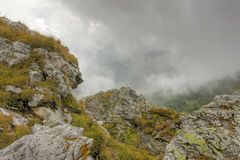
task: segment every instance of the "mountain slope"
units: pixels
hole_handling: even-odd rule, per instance
[[[68,110],[74,110],[70,104],[74,99],[70,91],[82,82],[82,81],[76,58],[68,52],[67,48],[61,45],[61,43],[53,38],[45,36],[33,31],[29,30],[26,26],[19,22],[13,22],[5,18],[0,18],[0,150],[0,159],[7,160],[18,159],[16,160],[34,159],[43,160],[47,158],[52,160],[63,159],[76,160],[80,158],[87,158],[92,159],[89,155],[93,140],[82,135],[83,129],[70,125],[71,119],[71,112]]]

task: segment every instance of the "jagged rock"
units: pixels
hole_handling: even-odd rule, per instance
[[[70,63],[64,60],[58,53],[54,52],[48,52],[47,50],[39,48],[40,49],[34,49],[33,52],[38,53],[45,57],[45,61],[43,72],[45,75],[45,77],[48,77],[57,78],[57,79],[59,83],[58,85],[60,92],[64,94],[65,95],[70,93],[71,89],[77,87],[77,85],[81,83],[82,82],[81,75],[81,74],[77,65]],[[68,77],[67,79],[64,77]]]
[[[44,120],[44,124],[50,126],[55,126],[60,124],[69,123],[71,122],[71,116],[67,114],[65,114],[59,109],[54,110],[54,111],[49,108],[43,107],[37,107],[39,108],[34,108],[33,110],[35,114],[43,118]]]
[[[191,116],[187,116],[182,119],[181,130],[179,134],[175,137],[167,147],[167,150],[165,156],[165,160],[190,159],[198,159],[203,158],[207,159],[230,160],[240,159],[240,134],[239,130],[240,126],[239,124],[240,110],[240,91],[239,91],[232,95],[228,95],[216,96],[214,101],[194,112]]]
[[[23,137],[6,148],[0,151],[0,160],[47,160],[58,160],[62,159],[69,160],[82,160],[86,158],[91,159],[89,156],[90,150],[93,140],[86,137],[82,136],[83,130],[82,128],[74,127],[70,125],[65,124],[63,125],[59,125],[55,127],[51,128],[45,126],[35,125],[33,129],[33,134],[27,135]]]
[[[20,88],[18,88],[14,86],[9,85],[7,86],[6,86],[5,90],[8,92],[17,93],[21,93],[22,91],[22,89]]]
[[[0,108],[0,112],[4,115],[7,116],[12,116],[13,118],[13,125],[19,126],[20,125],[26,125],[28,124],[28,120],[24,117],[19,114],[12,111],[8,110],[4,108]]]
[[[136,95],[135,91],[127,87],[123,87],[118,90],[112,90],[105,92],[101,92],[93,96],[90,96],[83,99],[87,104],[88,104],[86,109],[89,114],[91,114],[92,117],[98,121],[103,121],[110,122],[112,118],[116,118],[120,117],[126,120],[132,120],[137,117],[140,117],[142,113],[146,112],[148,109],[148,107],[144,98],[144,97]]]

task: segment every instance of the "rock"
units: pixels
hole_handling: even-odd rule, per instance
[[[63,59],[59,54],[60,53],[53,52],[49,52],[46,50],[40,48],[38,49],[34,49],[33,52],[36,53],[40,54],[45,57],[45,63],[42,72],[45,74],[44,77],[49,78],[47,77],[53,78],[57,78],[58,82],[58,84],[59,92],[65,95],[69,94],[71,91],[71,89],[76,88],[78,84],[80,84],[82,81],[78,66],[74,64],[72,64]],[[67,80],[66,78],[67,76]]]
[[[37,107],[39,108],[34,108],[33,110],[35,114],[43,118],[44,120],[44,124],[50,126],[55,126],[60,124],[69,123],[71,122],[71,115],[67,114],[64,114],[60,109],[54,110],[54,111],[49,108],[43,107]]]
[[[20,22],[16,22],[12,21],[5,17],[1,17],[1,20],[5,22],[6,24],[10,25],[13,30],[18,31],[28,31],[28,29],[24,24]]]
[[[203,158],[207,159],[230,160],[240,159],[240,135],[239,128],[240,128],[238,119],[240,115],[240,90],[232,95],[228,95],[216,96],[212,102],[207,105],[203,106],[199,110],[194,112],[193,115],[184,117],[182,120],[181,129],[176,137],[172,139],[170,144],[167,147],[165,155],[165,160],[175,160],[179,159],[179,155],[183,159],[198,159]]]
[[[137,142],[136,146],[141,145],[145,147],[149,152],[158,156],[162,157],[165,152],[165,148],[170,141],[176,130],[179,127],[177,123],[179,119],[178,113],[170,109],[162,108],[157,108],[152,105],[147,103],[144,97],[140,95],[137,95],[135,91],[128,87],[121,87],[123,88],[110,90],[105,92],[101,92],[95,95],[83,98],[80,102],[85,111],[92,119],[94,121],[109,134],[116,139],[124,143],[128,143],[123,140],[126,135],[129,135],[139,137],[139,141]]]
[[[28,104],[30,107],[34,107],[38,106],[39,102],[41,102],[41,100],[45,97],[43,95],[39,94],[34,94],[34,95],[31,101],[28,102]]]
[[[8,40],[3,38],[0,38],[0,61],[7,63],[9,66],[13,66],[11,65],[16,64],[28,58],[31,52],[31,47],[22,43],[17,41],[12,43]]]
[[[83,130],[82,128],[74,127],[70,125],[64,124],[65,125],[60,125],[50,128],[45,126],[35,125],[33,129],[33,134],[27,135],[23,137],[9,146],[4,149],[0,150],[0,160],[33,160],[31,159],[40,160],[58,160],[62,159],[71,160],[77,160],[86,158],[91,159],[89,155],[91,146],[94,140],[83,136],[82,137]]]
[[[32,63],[31,66],[31,70],[29,72],[30,83],[33,84],[34,82],[38,82],[43,80],[43,76],[41,72],[42,72],[40,69],[39,65],[35,63]]]
[[[8,116],[12,116],[13,118],[13,125],[17,126],[22,125],[26,125],[28,124],[28,120],[24,117],[17,113],[11,111],[4,108],[0,108],[0,111],[3,115]]]
[[[29,71],[29,75],[30,81],[31,83],[41,81],[43,78],[42,74],[38,71],[29,70],[31,71]]]
[[[20,88],[18,88],[14,86],[8,85],[7,87],[6,85],[5,91],[15,93],[21,93],[22,91],[22,89]]]

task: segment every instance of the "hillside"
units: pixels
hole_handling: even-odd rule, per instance
[[[159,159],[172,160],[181,160],[194,159],[198,160],[221,159],[234,160],[240,158],[240,91],[230,95],[216,96],[210,104],[204,105],[191,114],[178,112],[172,109],[160,107],[148,103],[142,95],[138,95],[135,91],[128,87],[124,87],[103,92],[83,98],[78,102],[70,92],[83,81],[76,58],[59,41],[30,30],[20,22],[13,22],[5,18],[0,18],[0,160],[27,160],[31,159],[42,160],[94,160],[155,160]]]

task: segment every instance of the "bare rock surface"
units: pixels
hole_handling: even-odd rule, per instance
[[[35,125],[33,129],[33,134],[27,135],[15,142],[11,145],[0,151],[0,160],[71,160],[92,159],[89,156],[90,148],[92,144],[93,140],[82,136],[83,130],[82,128],[74,127],[70,125],[65,124],[63,125],[59,125],[55,127],[51,128],[44,126],[39,125]]]

